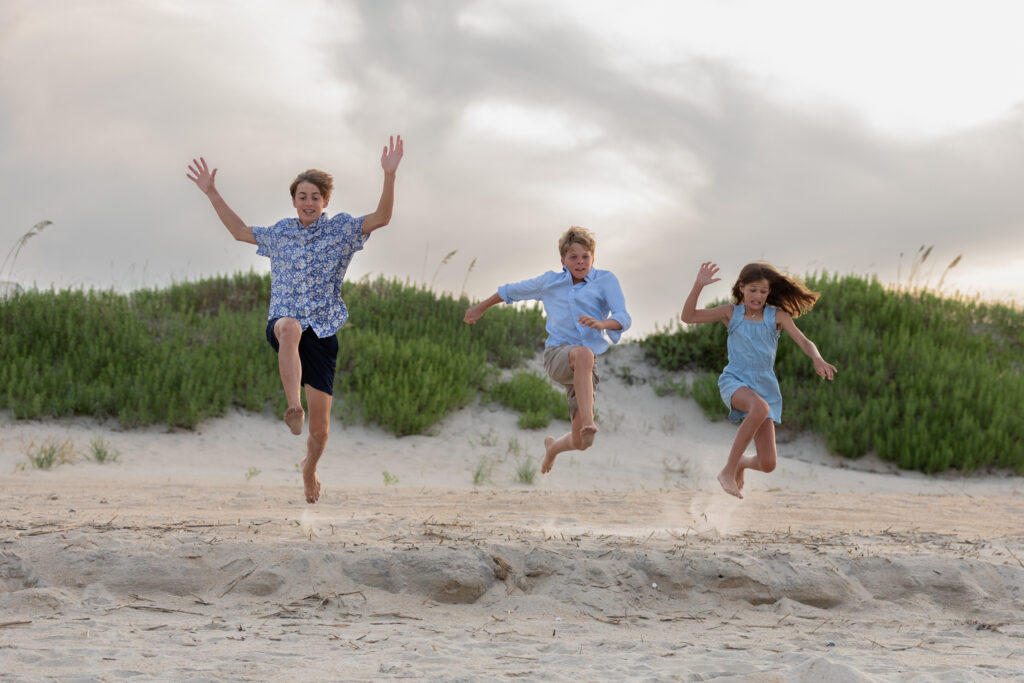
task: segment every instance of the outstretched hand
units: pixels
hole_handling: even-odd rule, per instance
[[[708,285],[721,280],[721,278],[715,277],[720,268],[714,262],[704,262],[701,266],[698,272],[695,285],[696,284],[701,287]]]
[[[483,312],[478,305],[467,308],[463,320],[463,322],[470,324],[474,324],[483,316]]]
[[[186,176],[196,184],[199,189],[206,195],[215,190],[215,178],[217,171],[215,167],[211,173],[204,158],[200,157],[199,160],[193,159],[192,164],[188,166],[189,172]]]
[[[832,380],[837,371],[837,369],[831,364],[820,358],[816,358],[813,360],[815,371],[822,379]]]
[[[381,159],[381,165],[385,173],[394,173],[396,170],[403,156],[404,151],[402,138],[398,134],[397,141],[395,136],[389,137],[389,145],[384,147]]]

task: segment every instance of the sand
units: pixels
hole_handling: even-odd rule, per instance
[[[0,417],[0,679],[316,680],[425,679],[884,681],[1024,680],[1024,481],[1004,473],[934,476],[898,472],[870,457],[851,462],[835,457],[812,435],[779,441],[780,467],[772,474],[749,473],[744,501],[724,494],[715,482],[736,428],[708,421],[690,399],[656,395],[651,386],[665,380],[629,345],[602,357],[598,441],[589,452],[560,455],[553,471],[524,484],[515,474],[528,462],[539,469],[544,434],[565,431],[565,422],[537,432],[517,429],[515,413],[479,402],[448,418],[431,435],[398,439],[377,429],[336,423],[320,468],[325,493],[315,506],[304,503],[299,470],[303,441],[273,416],[235,412],[192,431],[122,430],[93,421],[23,422]],[[116,463],[80,461],[46,471],[20,468],[30,443],[69,441],[83,454],[97,436],[121,453]]]

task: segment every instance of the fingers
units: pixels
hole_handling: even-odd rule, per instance
[[[721,280],[715,276],[719,270],[719,268],[716,263],[708,261],[701,264],[697,277],[697,283],[703,285],[710,284]]]
[[[204,158],[201,156],[198,160],[194,158],[188,168],[189,171],[195,176],[194,180],[199,178],[204,175],[211,175],[211,177],[215,175],[217,169],[213,170],[212,174],[210,173],[208,165]]]
[[[404,145],[401,135],[389,136],[389,144],[383,147],[382,157],[385,157],[396,154],[400,157],[403,155]]]

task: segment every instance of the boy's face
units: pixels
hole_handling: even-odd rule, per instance
[[[593,264],[593,254],[585,247],[577,243],[572,243],[567,250],[565,255],[561,260],[562,265],[568,269],[573,279],[574,284],[581,282],[589,273]]]
[[[305,181],[297,185],[293,201],[293,205],[297,211],[299,221],[304,227],[308,227],[318,219],[329,202],[323,198],[319,189],[315,184]]]

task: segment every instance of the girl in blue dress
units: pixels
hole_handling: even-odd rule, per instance
[[[693,287],[684,305],[681,318],[686,324],[719,322],[728,326],[728,362],[719,379],[720,394],[730,412],[729,418],[740,425],[726,464],[717,479],[726,492],[739,498],[744,484],[744,470],[751,469],[768,473],[775,469],[777,460],[774,424],[781,423],[782,400],[778,382],[773,369],[780,330],[785,330],[813,362],[816,373],[824,379],[832,380],[837,369],[824,360],[815,345],[795,325],[794,318],[809,311],[819,296],[805,287],[800,281],[782,274],[766,263],[751,263],[744,267],[732,289],[735,304],[723,304],[710,309],[697,309],[698,299],[703,287],[721,280],[716,275],[719,269],[716,263],[705,262],[700,267]],[[756,455],[743,455],[751,440],[755,443]]]

